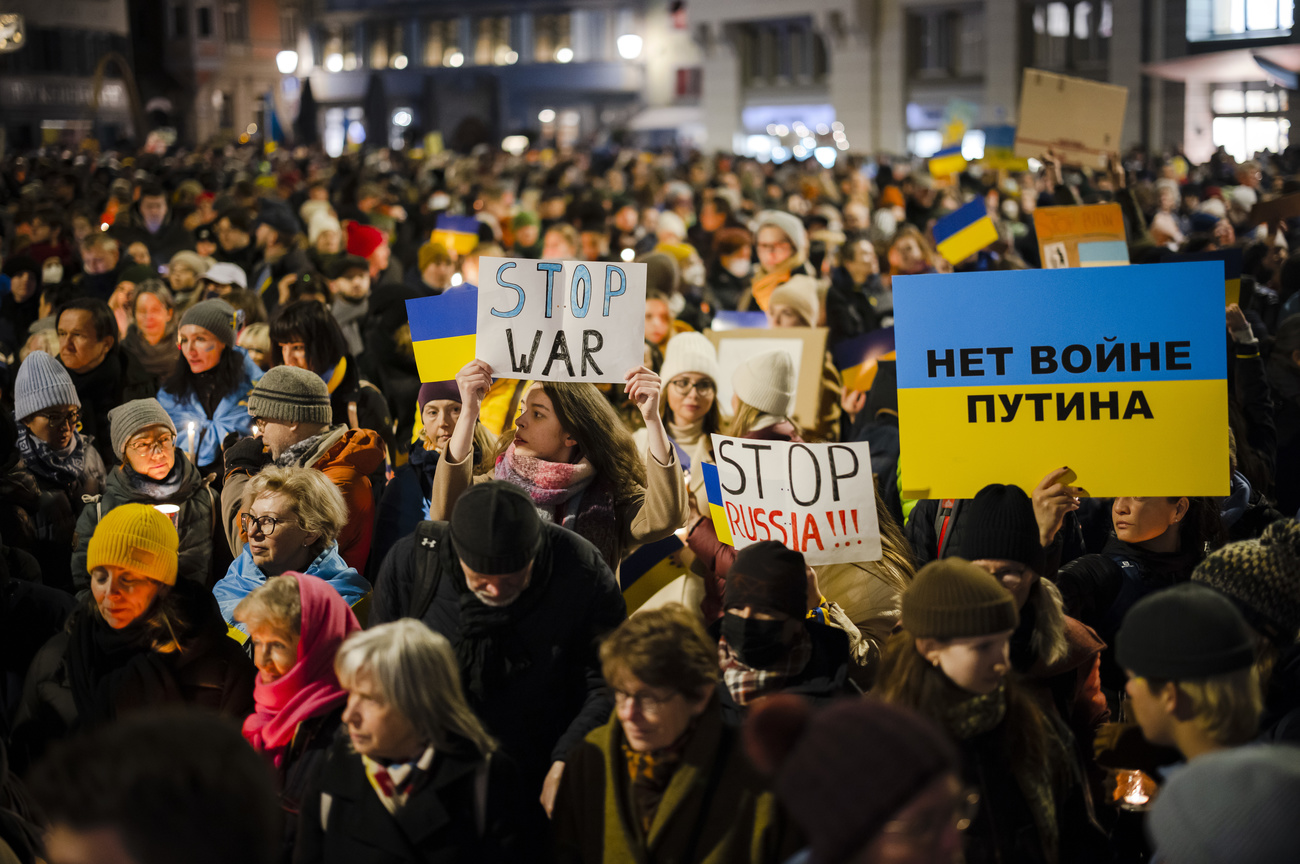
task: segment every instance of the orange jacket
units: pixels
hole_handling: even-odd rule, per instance
[[[365,572],[373,532],[374,498],[370,477],[384,462],[384,442],[378,433],[367,429],[349,429],[310,465],[330,478],[342,495],[348,508],[348,521],[342,530],[338,539],[340,555],[348,564],[359,572]]]

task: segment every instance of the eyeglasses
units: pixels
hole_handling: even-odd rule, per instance
[[[241,526],[246,534],[252,534],[252,526],[256,526],[261,535],[268,537],[273,535],[278,525],[288,520],[280,520],[270,516],[255,517],[248,513],[244,513],[240,515]]]
[[[66,424],[75,428],[80,419],[80,413],[76,410],[65,412],[37,412],[35,416],[43,417],[50,426],[57,428]]]
[[[612,689],[616,709],[630,702],[643,714],[648,717],[658,716],[665,706],[679,695],[676,691],[666,697],[660,697],[649,691],[641,691],[633,695],[617,689]]]
[[[151,441],[143,440],[129,444],[128,448],[137,456],[146,457],[155,453],[167,453],[172,449],[176,440],[176,436],[166,433]]]
[[[711,379],[703,378],[693,382],[685,378],[676,378],[668,383],[678,395],[685,396],[693,389],[703,398],[714,394],[716,389],[715,383]]]
[[[952,826],[961,831],[967,831],[978,812],[980,796],[974,789],[966,788],[952,803],[951,810],[936,807],[920,817],[909,820],[895,820],[885,823],[880,830],[885,834],[916,842],[936,842],[945,828]]]

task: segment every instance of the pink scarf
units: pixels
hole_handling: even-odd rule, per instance
[[[254,690],[255,710],[243,723],[243,734],[252,746],[272,759],[276,767],[280,767],[299,724],[309,718],[322,715],[343,704],[347,696],[336,678],[333,666],[338,647],[347,636],[361,629],[350,607],[329,584],[317,577],[300,573],[288,572],[277,578],[294,578],[298,581],[301,603],[301,635],[297,649],[297,662],[284,676],[272,682],[264,682],[259,672]]]

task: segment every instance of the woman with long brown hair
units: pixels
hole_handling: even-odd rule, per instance
[[[658,410],[662,387],[659,376],[642,366],[625,374],[628,399],[640,409],[647,429],[647,450],[643,461],[632,436],[598,390],[587,383],[536,382],[527,390],[515,427],[498,440],[487,472],[474,476],[471,463],[475,430],[483,398],[492,384],[492,368],[478,359],[466,365],[456,377],[462,408],[434,479],[429,519],[448,520],[459,495],[473,483],[499,478],[525,489],[544,516],[593,542],[614,571],[633,547],[667,537],[687,520],[687,493],[682,471]]]

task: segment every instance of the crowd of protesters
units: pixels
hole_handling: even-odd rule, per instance
[[[1281,864],[1300,843],[1300,252],[1300,218],[1254,225],[1254,205],[1300,189],[1300,152],[1238,164],[1221,152],[1204,165],[1135,150],[1099,172],[1063,165],[1050,153],[1031,172],[981,169],[935,180],[918,160],[843,156],[837,165],[631,150],[429,153],[379,150],[330,159],[313,150],[248,146],[159,153],[37,152],[0,164],[0,405],[0,862],[570,862],[1006,864]],[[1174,253],[1241,249],[1241,302],[1225,307],[1224,349],[1229,359],[1228,497],[1087,497],[1059,451],[1034,489],[992,484],[968,500],[908,500],[899,492],[900,436],[895,361],[880,358],[866,387],[847,386],[830,348],[893,325],[893,276],[1039,267],[1036,207],[1117,201],[1135,267]],[[447,381],[420,381],[405,302],[477,286],[481,255],[646,264],[645,359],[616,386],[515,380],[476,359]],[[734,549],[715,532],[700,464],[714,461],[712,433],[771,441],[869,441],[883,554],[879,560],[816,566],[774,540]],[[721,313],[762,310],[762,327],[827,328],[827,359],[810,392],[801,394],[790,357],[779,350],[751,357],[725,382],[708,331]],[[934,222],[976,197],[985,201],[999,240],[955,265],[935,251]],[[676,534],[679,577],[630,611],[621,580],[630,554]],[[442,216],[471,217],[477,231],[447,230]]]

